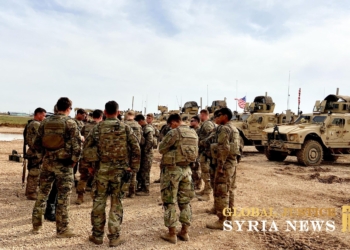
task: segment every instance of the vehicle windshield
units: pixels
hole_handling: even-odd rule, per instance
[[[323,123],[327,117],[328,116],[314,116],[312,120],[312,123],[315,124],[319,123]]]
[[[242,114],[240,118],[240,120],[245,121],[247,120],[250,115],[251,114]]]
[[[305,115],[301,115],[301,117],[300,115],[294,123],[296,124],[305,123],[309,123],[311,118],[311,116]]]

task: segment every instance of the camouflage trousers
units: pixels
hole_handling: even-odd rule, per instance
[[[56,180],[57,194],[56,221],[56,229],[57,233],[61,233],[67,230],[69,222],[69,212],[70,196],[72,187],[73,179],[73,169],[70,164],[67,164],[62,162],[44,158],[40,175],[39,184],[39,190],[37,199],[35,203],[32,215],[32,222],[34,227],[42,226],[43,217],[46,207],[46,202],[51,191],[53,182]]]
[[[121,198],[123,194],[121,188],[121,179],[125,170],[128,167],[109,162],[111,163],[102,163],[101,161],[100,166],[95,175],[94,180],[92,191],[93,197],[93,206],[91,214],[92,232],[93,236],[99,239],[102,239],[104,235],[104,229],[106,221],[106,214],[105,209],[108,195],[112,196],[111,197],[111,206],[109,211],[108,226],[109,234],[107,235],[110,240],[118,238],[120,234],[121,229],[121,225],[123,218],[123,208]]]
[[[214,189],[214,206],[216,210],[217,214],[220,219],[224,217],[222,213],[224,208],[229,207],[234,207],[234,200],[236,189],[236,176],[237,162],[233,163],[225,163],[223,168],[225,173],[220,173],[217,167],[215,172]]]
[[[149,186],[150,184],[150,173],[152,165],[153,159],[153,152],[151,151],[149,152],[142,152],[141,156],[141,160],[139,172],[138,171],[137,176],[138,186],[141,186],[141,188],[144,188]]]
[[[31,160],[28,160],[28,173],[26,186],[25,195],[27,196],[31,196],[37,193],[37,191],[39,183],[40,169],[40,165],[38,164],[33,164]]]
[[[88,181],[93,178],[95,169],[94,168],[92,164],[96,164],[95,163],[87,162],[83,160],[81,160],[79,165],[79,169],[80,177],[76,190],[77,194],[84,194]]]
[[[203,180],[205,185],[203,190],[205,194],[209,194],[212,192],[212,188],[210,178],[210,162],[208,158],[206,157],[204,153],[203,152],[200,156],[201,178],[202,177]]]
[[[166,227],[176,227],[178,221],[176,213],[176,202],[180,210],[179,220],[182,224],[189,225],[191,224],[192,212],[190,202],[194,195],[194,188],[191,176],[192,175],[191,170],[189,166],[184,167],[176,166],[165,166],[161,171],[160,183],[161,193],[161,197],[163,202],[164,210],[164,222]]]
[[[198,162],[194,162],[191,164],[192,178],[192,179],[194,183],[194,185],[196,188],[201,186],[202,179],[201,178],[201,172],[200,163]]]

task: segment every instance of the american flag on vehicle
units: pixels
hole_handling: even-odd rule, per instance
[[[246,102],[246,96],[244,96],[244,97],[239,99],[237,98],[234,99],[238,101],[238,106],[242,109],[244,109]]]

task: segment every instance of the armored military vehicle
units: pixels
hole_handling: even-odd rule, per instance
[[[339,156],[350,153],[350,97],[339,95],[337,89],[337,95],[328,95],[322,102],[316,101],[313,111],[313,114],[309,116],[310,122],[305,122],[306,117],[299,120],[304,119],[304,122],[288,126],[277,126],[264,130],[264,138],[263,143],[265,146],[265,154],[268,159],[272,161],[283,161],[289,155],[297,157],[299,164],[307,166],[318,166],[323,160],[330,161],[336,161]]]
[[[269,97],[266,92],[265,96],[259,96],[255,97],[253,103],[246,103],[243,114],[237,114],[234,121],[234,124],[240,132],[240,134],[243,140],[243,144],[246,146],[255,146],[259,152],[264,152],[264,147],[262,144],[262,131],[268,127],[272,127],[276,124],[288,123],[293,121],[296,116],[291,112],[288,109],[285,115],[283,112],[282,114],[274,113],[275,104],[270,96]]]
[[[227,107],[226,98],[223,99],[225,100],[216,100],[212,102],[212,105],[207,107],[207,111],[208,110],[210,114],[212,114],[217,110],[221,108],[225,108]]]

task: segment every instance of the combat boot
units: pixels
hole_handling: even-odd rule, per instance
[[[135,194],[138,196],[150,196],[149,187],[150,186],[145,186],[144,190]]]
[[[79,193],[77,199],[75,203],[78,205],[81,205],[84,201],[84,195],[81,193]]]
[[[53,222],[56,221],[56,208],[55,204],[48,203],[45,211],[44,217],[45,219]]]
[[[68,229],[61,233],[57,233],[56,237],[59,238],[69,238],[77,236],[72,230],[68,228]]]
[[[40,226],[33,226],[33,228],[31,232],[34,234],[39,234],[42,227]]]
[[[103,239],[99,238],[94,237],[96,236],[90,235],[88,239],[90,240],[88,241],[95,243],[93,244],[99,245],[103,244]]]
[[[206,213],[211,214],[217,215],[216,214],[216,210],[214,206],[210,209],[206,209]]]
[[[206,227],[210,229],[223,230],[223,224],[226,219],[227,218],[222,215],[224,214],[218,213],[218,218],[219,216],[218,220],[212,223],[208,223],[207,222]]]
[[[129,192],[127,196],[129,198],[134,198],[135,196],[135,186],[134,185],[130,185],[129,188]]]
[[[116,247],[126,242],[126,240],[121,236],[120,236],[116,239],[111,239],[109,242],[109,247]]]
[[[180,240],[185,241],[189,241],[189,237],[188,232],[189,226],[184,224],[182,224],[182,226],[181,231],[177,234],[177,238],[178,236]]]
[[[164,240],[169,242],[175,244],[177,243],[176,228],[177,227],[169,227],[169,232],[166,234],[161,235],[160,237]]]
[[[27,194],[26,197],[28,200],[36,200],[37,198],[37,193],[29,193],[31,194]]]
[[[198,200],[201,201],[210,201],[210,194],[205,193],[201,196],[197,196]]]
[[[200,191],[196,191],[195,194],[199,196],[203,195],[204,194],[204,190]]]
[[[202,181],[201,180],[195,183],[195,190],[200,190],[202,187]]]

